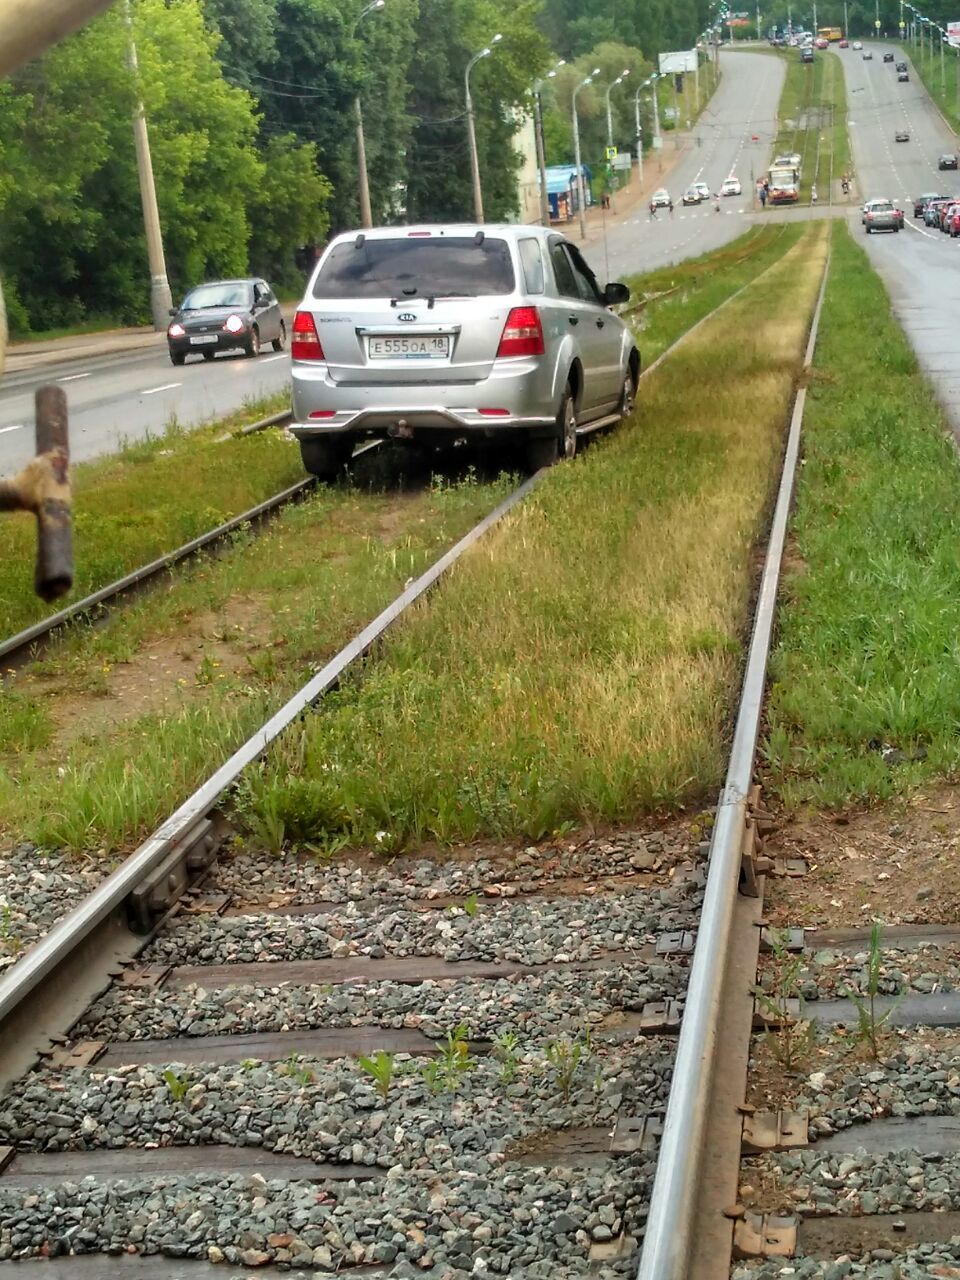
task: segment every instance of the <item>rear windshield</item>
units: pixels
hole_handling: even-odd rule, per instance
[[[355,241],[345,241],[334,246],[315,280],[312,294],[319,299],[445,297],[490,296],[513,293],[515,286],[515,276],[507,241],[485,236],[479,244],[476,237],[403,237],[392,239],[364,239],[358,248]]]

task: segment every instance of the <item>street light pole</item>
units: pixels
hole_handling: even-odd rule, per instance
[[[168,324],[172,301],[166,269],[163,243],[145,112],[138,85],[138,59],[133,36],[130,0],[125,0],[125,20],[129,31],[127,51],[128,65],[135,82],[136,98],[133,116],[133,128],[150,277],[150,293],[151,311],[154,328],[157,332],[165,330]]]
[[[634,96],[635,135],[638,164],[638,182],[642,184],[643,178],[643,145],[640,106],[640,96],[643,90],[649,86],[651,82],[649,78],[639,86]]]
[[[845,39],[849,37],[848,12],[848,7],[847,0],[844,0],[843,10],[844,12],[844,26],[843,30]]]
[[[359,91],[355,100],[357,163],[358,165],[360,218],[361,224],[365,229],[373,226],[366,156],[361,97]],[[355,36],[363,17],[384,7],[385,0],[371,0],[359,14],[354,29]]]
[[[612,112],[611,104],[611,94],[612,88],[622,83],[625,78],[630,74],[629,69],[625,69],[605,90],[606,108],[607,140],[608,147],[613,146]]]
[[[475,131],[474,109],[470,86],[470,72],[477,63],[492,52],[492,46],[502,40],[502,35],[498,32],[493,38],[490,44],[470,59],[465,70],[465,94],[468,136],[473,192],[474,214],[476,223],[482,223],[484,219],[478,154]]]
[[[541,91],[545,79],[551,79],[555,77],[559,68],[566,64],[562,58],[548,73],[546,77],[535,82],[532,88],[534,103],[535,148],[539,175],[540,207],[541,223],[545,226],[550,226],[550,210],[547,190],[545,148]]]
[[[578,114],[577,113],[577,97],[581,89],[592,83],[594,76],[599,73],[599,68],[595,68],[590,74],[575,87],[572,98],[572,118],[575,154],[575,161],[578,196],[580,234],[582,239],[586,239],[585,196],[585,187],[583,179],[583,169],[581,157]]]

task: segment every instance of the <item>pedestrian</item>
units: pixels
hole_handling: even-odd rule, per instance
[[[656,206],[655,202],[651,199],[649,207],[650,220],[657,220]]]
[[[768,196],[767,187],[761,184],[759,191],[759,196],[762,208],[765,209]]]
[[[671,197],[669,200],[669,211],[671,215],[673,215],[674,209],[674,203]]]
[[[721,210],[720,209],[720,200],[719,193],[714,193],[713,197],[714,203],[715,212],[719,214]]]
[[[811,204],[816,206],[818,199],[817,191],[815,185],[811,189]]]

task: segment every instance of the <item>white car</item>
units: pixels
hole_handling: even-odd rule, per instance
[[[851,48],[855,51],[859,51],[863,49],[862,41],[853,41]]]
[[[742,192],[742,188],[739,179],[734,176],[729,176],[722,184],[720,193],[724,196],[739,196]]]
[[[704,201],[711,199],[711,194],[709,186],[704,182],[696,182],[692,184],[694,189],[698,192],[701,200]]]
[[[655,207],[670,207],[672,202],[667,189],[661,188],[655,191],[651,198],[651,204]]]

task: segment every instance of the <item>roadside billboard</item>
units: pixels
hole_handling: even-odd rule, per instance
[[[691,50],[659,53],[659,71],[661,75],[665,75],[694,72],[698,69],[698,54],[696,49]]]
[[[960,21],[955,22],[950,22],[946,23],[947,41],[953,48],[960,48]]]

